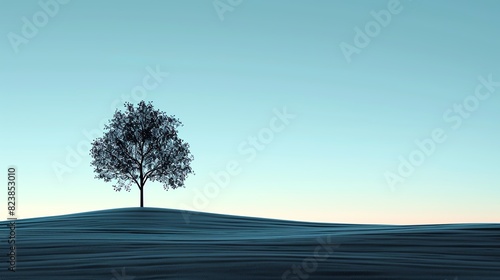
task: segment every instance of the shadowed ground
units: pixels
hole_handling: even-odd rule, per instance
[[[6,240],[1,242],[0,279],[55,280],[83,279],[130,280],[153,279],[250,279],[254,280],[265,279],[432,279],[440,280],[500,279],[500,224],[464,224],[409,226],[363,225],[308,223],[200,213],[156,208],[124,208],[60,216],[17,220],[17,273],[7,271],[7,249],[8,221],[1,222],[1,235]],[[189,212],[189,223],[184,219]]]

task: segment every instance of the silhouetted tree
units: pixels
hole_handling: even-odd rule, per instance
[[[183,124],[174,116],[169,116],[162,112],[153,108],[152,104],[142,101],[135,107],[130,103],[125,103],[126,110],[122,112],[117,110],[113,117],[105,127],[103,136],[94,140],[90,152],[93,159],[91,164],[97,174],[94,178],[103,179],[106,183],[114,179],[118,182],[113,186],[116,192],[124,189],[130,192],[130,186],[135,183],[140,191],[140,206],[144,207],[144,187],[147,181],[157,181],[163,183],[164,189],[184,187],[184,182],[188,174],[193,173],[190,164],[193,159],[189,149],[189,144],[179,138],[177,128]]]

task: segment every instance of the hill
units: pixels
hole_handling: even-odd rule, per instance
[[[310,223],[191,212],[187,224],[184,211],[158,208],[123,208],[58,216],[18,220],[16,224],[17,244],[17,273],[7,271],[7,242],[2,241],[0,279],[53,280],[86,280],[93,279],[120,280],[173,279],[177,280],[224,279],[311,279],[434,279],[439,280],[450,279],[500,279],[500,224],[459,224],[404,226]],[[1,225],[1,236],[8,237],[8,221],[2,221]]]

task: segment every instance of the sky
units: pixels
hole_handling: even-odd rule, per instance
[[[102,135],[104,125],[125,102],[152,101],[155,108],[179,118],[184,125],[178,133],[190,144],[195,174],[188,177],[183,188],[165,191],[160,183],[148,183],[145,188],[145,206],[292,220],[341,223],[412,224],[500,222],[500,160],[498,154],[500,143],[500,51],[498,1],[395,1],[203,0],[161,1],[1,0],[0,7],[0,75],[1,112],[0,165],[4,171],[0,203],[0,219],[7,219],[7,176],[9,166],[16,166],[17,190],[17,217],[24,218],[57,215],[114,208],[139,206],[139,190],[115,192],[111,184],[95,179],[89,153],[91,141]]]

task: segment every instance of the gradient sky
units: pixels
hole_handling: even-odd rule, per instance
[[[139,190],[115,192],[111,184],[96,180],[90,163],[88,134],[95,138],[102,133],[100,123],[109,119],[125,100],[137,103],[137,88],[154,71],[170,73],[143,95],[158,109],[177,116],[184,124],[179,134],[191,145],[196,175],[189,176],[184,189],[164,191],[160,183],[147,183],[145,190],[145,206],[307,221],[407,224],[473,222],[500,222],[500,132],[500,86],[481,86],[480,77],[500,81],[499,1],[339,1],[245,0],[219,16],[212,0],[142,1],[119,1],[75,0],[47,8],[56,10],[44,25],[44,8],[36,1],[2,0],[0,4],[0,80],[2,133],[0,165],[4,170],[0,204],[6,202],[6,175],[9,164],[19,168],[19,217],[25,218],[139,205]],[[434,129],[441,129],[445,137],[405,181],[391,188],[386,179],[387,171],[397,175],[401,159],[418,154],[416,141],[431,137]],[[224,171],[228,163],[238,165],[239,174],[231,175],[228,186],[214,190],[212,174]],[[249,141],[249,136],[265,137],[274,126],[273,136],[256,149]],[[275,120],[276,112],[285,109],[295,117],[284,124]],[[373,24],[374,14],[385,15],[388,9],[396,12],[382,25]],[[43,25],[31,35],[23,17],[33,24],[34,18]],[[357,46],[357,51],[347,58],[340,46]],[[372,32],[368,42],[355,32],[367,28]],[[470,111],[460,114],[456,106],[465,102]],[[7,217],[6,206],[0,206],[0,220]],[[19,43],[24,29],[30,37]],[[56,172],[55,166],[65,166],[64,173]],[[474,98],[478,86],[483,99]]]

